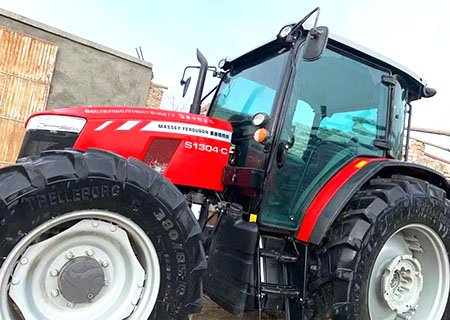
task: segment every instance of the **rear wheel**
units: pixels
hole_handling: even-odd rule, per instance
[[[162,177],[137,160],[126,160],[113,154],[94,150],[83,154],[75,151],[62,151],[45,153],[41,156],[22,160],[20,164],[0,170],[0,258],[0,318],[4,320],[85,319],[95,320],[106,319],[187,319],[189,315],[201,310],[201,274],[206,265],[204,253],[200,241],[201,231],[184,198],[175,187]]]
[[[448,319],[449,313],[450,265],[448,255],[450,248],[450,203],[446,200],[444,191],[423,181],[403,176],[395,176],[390,179],[374,179],[354,196],[327,234],[327,238],[315,252],[312,260],[317,262],[311,266],[312,272],[308,289],[313,302],[311,313],[313,319],[396,319],[425,320]]]

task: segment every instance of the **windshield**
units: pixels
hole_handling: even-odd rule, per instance
[[[232,70],[224,76],[210,110],[209,116],[218,118],[233,122],[237,122],[250,119],[252,115],[259,112],[263,112],[270,115],[271,113],[277,91],[281,80],[285,62],[287,58],[287,52],[269,58],[261,63],[249,68],[237,71]]]

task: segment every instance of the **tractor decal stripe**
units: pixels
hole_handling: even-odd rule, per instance
[[[142,121],[136,120],[131,120],[129,121],[128,121],[123,124],[118,128],[115,130],[122,131],[126,131],[130,130]]]
[[[231,142],[231,132],[219,129],[217,129],[205,126],[190,124],[174,122],[158,121],[152,121],[145,126],[141,129],[142,131],[159,132],[172,133],[188,135],[201,137],[229,142]]]
[[[101,125],[94,130],[96,131],[100,131],[104,129],[110,125],[113,121],[107,121],[105,122]]]
[[[308,208],[301,223],[297,236],[297,239],[301,241],[308,242],[311,234],[320,215],[329,202],[343,185],[356,173],[362,168],[371,162],[381,160],[378,158],[357,158],[350,163],[328,181],[328,183],[321,189]]]

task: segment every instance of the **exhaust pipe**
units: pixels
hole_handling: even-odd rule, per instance
[[[208,63],[206,59],[200,51],[198,48],[196,52],[197,56],[197,59],[200,63],[200,67],[198,79],[193,100],[193,102],[190,109],[190,113],[196,114],[200,114],[201,108],[201,97],[203,90],[207,72],[208,67]]]

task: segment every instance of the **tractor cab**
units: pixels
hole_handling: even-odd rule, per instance
[[[401,159],[406,155],[403,149],[405,124],[408,129],[408,103],[425,95],[427,87],[422,80],[401,66],[389,63],[387,59],[366,49],[334,36],[322,40],[323,47],[319,56],[312,60],[304,57],[309,51],[311,33],[301,27],[295,31],[291,25],[283,28],[275,40],[223,65],[225,71],[208,113],[210,117],[219,118],[231,122],[233,129],[231,165],[237,167],[236,171],[249,171],[257,177],[265,173],[265,182],[257,186],[237,186],[246,194],[255,195],[247,189],[257,188],[260,192],[254,201],[249,200],[249,211],[259,211],[259,222],[263,225],[293,231],[297,230],[305,210],[323,184],[346,164],[356,157],[371,157]],[[315,37],[329,37],[326,32]]]
[[[411,111],[410,102],[436,93],[418,77],[406,69],[375,53],[337,37],[329,36],[327,28],[314,26],[311,30],[305,30],[300,24],[284,26],[276,39],[232,61],[222,64],[224,73],[209,110],[208,116],[225,120],[231,123],[233,128],[231,155],[223,179],[229,198],[243,206],[244,221],[257,221],[258,230],[249,222],[246,233],[233,234],[231,227],[224,229],[218,226],[218,235],[222,229],[228,235],[222,238],[217,236],[210,252],[210,269],[206,290],[213,299],[232,313],[239,313],[249,306],[244,301],[259,298],[258,305],[264,309],[283,309],[294,318],[298,317],[299,304],[292,304],[292,298],[302,299],[305,279],[290,275],[305,269],[307,248],[298,243],[319,245],[331,219],[324,222],[311,212],[318,212],[350,176],[343,174],[351,166],[357,169],[364,166],[373,159],[407,159],[407,151],[403,147],[409,127]],[[253,261],[257,262],[258,268],[246,268]],[[313,233],[315,228],[320,230],[320,237]],[[246,248],[256,244],[257,251]],[[238,276],[235,270],[244,270]]]

